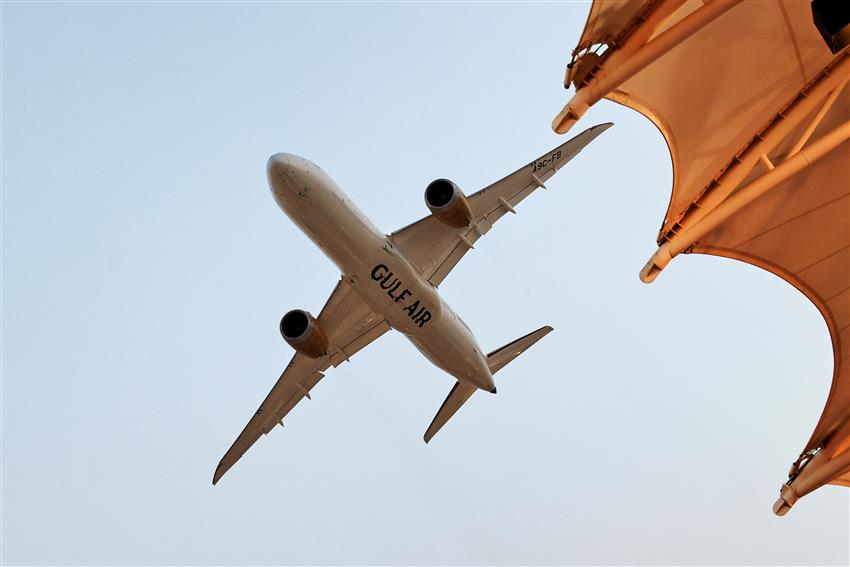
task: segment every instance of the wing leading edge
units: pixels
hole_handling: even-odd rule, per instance
[[[468,200],[472,210],[472,221],[468,227],[458,229],[449,226],[433,215],[425,217],[389,235],[389,239],[393,242],[433,285],[438,286],[479,238],[488,232],[495,222],[507,213],[515,213],[514,207],[537,189],[545,186],[545,182],[599,135],[614,124],[604,123],[590,128],[489,186],[469,196]]]

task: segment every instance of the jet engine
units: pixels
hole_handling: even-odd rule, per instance
[[[469,226],[472,218],[472,212],[469,202],[459,187],[450,180],[441,178],[430,183],[425,190],[425,201],[431,212],[446,224],[455,228],[463,228]]]
[[[326,335],[319,326],[318,321],[307,311],[296,309],[288,312],[282,317],[280,324],[280,332],[286,342],[298,352],[313,358],[323,357],[327,352],[329,343]]]

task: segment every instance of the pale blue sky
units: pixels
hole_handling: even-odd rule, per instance
[[[277,208],[266,185],[264,162],[275,151],[295,152],[320,164],[378,226],[388,232],[426,214],[422,193],[429,180],[447,176],[471,193],[563,141],[548,126],[568,95],[561,86],[564,66],[583,25],[589,4],[23,3],[2,3],[2,564],[321,564],[452,563],[848,564],[848,491],[828,486],[805,498],[783,519],[770,512],[787,470],[812,431],[828,393],[833,361],[826,326],[815,308],[790,286],[766,272],[728,260],[699,256],[678,257],[650,287],[638,280],[670,196],[671,164],[661,136],[645,118],[609,102],[597,104],[575,131],[606,120],[617,123],[477,245],[440,288],[488,351],[546,323],[557,330],[497,375],[498,396],[475,396],[427,447],[420,438],[453,382],[397,334],[389,334],[329,375],[288,418],[287,428],[262,439],[215,488],[210,483],[215,465],[268,391],[292,353],[276,331],[280,315],[295,307],[318,312],[339,276],[335,268]]]

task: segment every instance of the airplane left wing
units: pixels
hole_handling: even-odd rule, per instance
[[[310,391],[324,376],[323,372],[331,366],[336,367],[386,332],[390,327],[382,317],[371,310],[353,291],[345,280],[341,279],[317,318],[319,325],[328,337],[330,345],[328,355],[321,358],[311,358],[300,353],[295,354],[278,380],[241,433],[219,463],[213,478],[214,485],[263,434],[267,434],[278,424],[282,425],[284,416],[304,397],[310,398]]]
[[[495,222],[508,212],[514,213],[514,206],[540,187],[562,167],[600,134],[610,127],[613,123],[604,123],[590,128],[511,174],[483,189],[467,197],[472,211],[472,219],[469,226],[461,229],[450,227],[432,214],[389,235],[389,240],[403,252],[408,259],[413,262],[433,285],[438,286],[476,241],[490,230]]]

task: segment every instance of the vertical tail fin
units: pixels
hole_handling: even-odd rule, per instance
[[[427,444],[433,437],[473,394],[477,390],[476,386],[466,382],[458,381],[454,386],[433,419],[424,436],[424,440]],[[554,329],[549,326],[545,326],[518,339],[488,354],[487,359],[488,365],[493,375]]]

